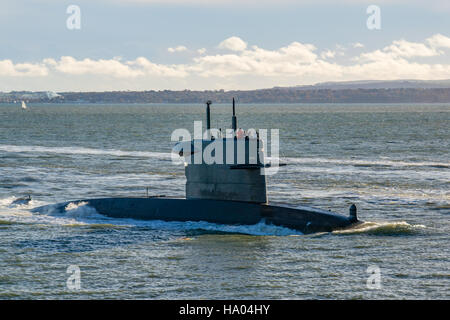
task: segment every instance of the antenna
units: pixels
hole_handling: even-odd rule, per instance
[[[235,99],[233,96],[232,100],[233,108],[233,116],[235,116]]]
[[[207,125],[206,123],[207,129],[206,127],[207,133],[207,137],[209,140],[210,136],[211,122],[210,109],[210,105],[212,104],[211,100],[208,100],[206,103],[207,107],[206,108],[206,119]]]
[[[233,96],[232,101],[233,110],[232,119],[232,128],[235,133],[237,129],[237,119],[235,113],[235,99]]]

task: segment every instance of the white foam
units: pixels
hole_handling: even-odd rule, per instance
[[[0,199],[0,208],[15,208],[27,210],[45,204],[44,202],[38,201],[33,199],[27,203],[25,204],[14,204],[15,199],[16,200],[20,198],[13,196],[12,196]]]
[[[127,151],[112,149],[99,149],[80,147],[55,147],[33,146],[0,145],[0,151],[16,153],[46,153],[63,154],[86,155],[104,155],[124,157],[137,157],[158,158],[172,160],[172,153],[141,151]],[[378,160],[368,159],[335,159],[315,157],[287,157],[279,159],[279,162],[302,164],[324,164],[372,166],[377,165],[381,166],[404,167],[435,166],[450,167],[450,162],[418,161],[410,161],[382,159]],[[266,157],[264,161],[270,162],[273,157]],[[177,158],[180,163],[183,162]]]
[[[243,234],[259,236],[289,236],[302,235],[301,232],[288,228],[266,224],[262,221],[253,225],[228,225],[218,224],[201,221],[187,221],[187,222],[152,220],[141,220],[112,218],[99,214],[94,208],[89,206],[86,202],[70,202],[65,205],[61,211],[61,205],[46,205],[40,213],[33,213],[29,211],[31,207],[36,205],[38,202],[24,206],[10,206],[16,197],[8,197],[0,200],[0,219],[12,222],[29,224],[74,226],[79,225],[83,226],[88,225],[105,224],[124,227],[145,227],[158,230],[176,230],[181,231],[200,230],[218,232]],[[417,232],[421,229],[427,228],[423,225],[413,225],[403,221],[389,222],[364,222],[346,229],[335,231],[332,234],[362,234],[385,235],[405,235]]]
[[[61,211],[61,205],[51,204],[43,206],[39,213],[33,213],[29,210],[44,203],[36,201],[27,205],[12,207],[11,204],[17,197],[7,197],[0,200],[0,219],[12,222],[48,225],[60,225],[64,226],[105,224],[126,227],[131,227],[135,226],[161,230],[180,230],[184,231],[195,230],[201,230],[219,232],[244,234],[262,236],[280,236],[303,235],[299,231],[272,225],[268,225],[262,222],[252,225],[227,225],[217,224],[201,221],[189,221],[185,222],[153,220],[141,220],[112,218],[99,214],[94,208],[89,206],[86,202],[70,202],[65,205]]]
[[[282,236],[303,235],[301,232],[291,229],[279,226],[269,225],[262,221],[253,225],[229,225],[217,224],[201,221],[197,222],[192,221],[184,222],[169,222],[157,220],[149,221],[142,222],[132,221],[136,224],[158,229],[181,230],[201,230],[218,232],[233,233],[263,236]]]
[[[314,157],[288,157],[280,159],[280,162],[294,163],[303,164],[325,164],[348,165],[359,165],[363,166],[366,165],[370,166],[377,165],[382,166],[405,167],[434,166],[450,167],[450,162],[444,162],[422,161],[411,161],[393,160],[383,159],[379,160],[361,159],[334,159]]]
[[[84,223],[90,223],[94,224],[103,223],[120,226],[131,226],[146,227],[154,229],[173,230],[200,230],[220,232],[231,233],[236,233],[254,235],[278,236],[301,235],[302,233],[298,231],[282,227],[266,224],[262,221],[253,225],[227,225],[211,223],[203,221],[189,221],[185,222],[173,221],[151,220],[120,219],[116,218],[111,218],[97,213],[96,209],[88,206],[86,202],[71,202],[65,206],[63,213],[57,213],[58,217],[64,215],[65,217],[82,221]]]
[[[5,198],[1,199],[0,200],[0,207],[3,207],[11,205],[14,200],[17,198],[13,196],[10,197]]]
[[[65,217],[75,219],[99,219],[104,220],[106,217],[98,213],[95,208],[88,206],[87,202],[70,202],[69,204],[65,206],[64,211],[63,213]]]
[[[32,146],[1,145],[0,146],[0,151],[16,153],[46,153],[63,154],[86,155],[106,155],[124,157],[122,156],[135,157],[145,157],[152,158],[171,159],[171,153],[154,152],[138,151],[126,151],[111,149],[99,149],[79,147],[54,147]]]
[[[31,212],[30,210],[36,207],[46,205],[46,203],[40,201],[32,200],[27,204],[18,205],[14,205],[13,201],[18,198],[14,197],[9,197],[0,199],[0,220],[16,223],[45,225],[49,224],[56,225],[83,224],[82,222],[77,221],[73,219],[69,219],[61,217],[55,217],[48,214],[56,212],[56,205],[48,205],[46,212],[36,214]]]
[[[387,222],[370,222],[368,221],[342,230],[338,230],[333,232],[335,234],[364,234],[387,235],[400,235],[411,234],[427,227],[424,225],[414,225],[410,224],[405,221]]]

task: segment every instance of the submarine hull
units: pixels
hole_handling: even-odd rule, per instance
[[[63,211],[67,204],[83,202],[92,207],[99,213],[109,217],[118,218],[128,218],[142,220],[187,221],[203,221],[220,224],[241,225],[251,225],[264,221],[265,223],[297,230],[303,233],[330,232],[334,230],[349,227],[357,222],[352,219],[335,213],[308,207],[300,207],[294,208],[290,207],[234,201],[198,199],[138,198],[102,198],[67,202],[57,205],[57,210]],[[39,207],[34,210],[39,212]]]

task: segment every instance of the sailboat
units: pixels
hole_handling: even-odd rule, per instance
[[[27,105],[26,104],[23,100],[21,103],[21,107],[23,110],[27,109]]]

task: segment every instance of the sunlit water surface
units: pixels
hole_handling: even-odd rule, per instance
[[[147,186],[151,195],[184,196],[184,167],[171,162],[171,132],[178,127],[193,130],[193,121],[204,119],[204,106],[198,105],[31,105],[28,111],[20,110],[19,105],[0,105],[0,299],[185,299],[423,299],[450,298],[449,244],[450,184],[450,105],[238,105],[239,126],[245,128],[280,128],[280,149],[282,161],[289,164],[267,180],[271,202],[312,206],[347,214],[350,203],[355,203],[365,223],[357,228],[339,232],[305,235],[295,231],[262,223],[252,226],[229,226],[198,222],[171,222],[112,219],[98,214],[91,207],[72,205],[66,213],[49,210],[43,213],[32,213],[31,208],[65,201],[97,197],[128,196],[145,196]],[[231,126],[230,105],[213,105],[213,127],[224,128]],[[81,271],[81,290],[71,290],[66,286],[68,265],[77,265]],[[379,268],[381,289],[370,289],[367,284],[369,267]],[[13,200],[30,193],[33,199],[28,205],[14,205]]]

